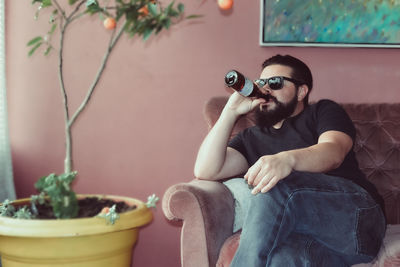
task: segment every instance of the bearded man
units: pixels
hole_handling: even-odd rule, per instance
[[[359,168],[353,149],[356,132],[352,121],[341,106],[330,100],[321,100],[313,104],[307,103],[313,84],[311,71],[305,63],[295,57],[277,55],[268,59],[263,63],[260,78],[256,82],[264,96],[257,98],[244,97],[235,92],[231,95],[218,120],[206,137],[200,147],[195,165],[195,176],[200,179],[215,180],[225,179],[229,177],[243,177],[225,180],[224,184],[231,190],[235,200],[235,220],[234,231],[242,230],[238,249],[231,264],[234,267],[263,267],[267,266],[286,267],[316,266],[329,267],[350,266],[357,263],[370,262],[378,253],[386,228],[385,217],[383,213],[383,201],[376,189],[365,177]],[[228,139],[239,116],[253,111],[256,115],[256,126],[245,129],[231,140]]]

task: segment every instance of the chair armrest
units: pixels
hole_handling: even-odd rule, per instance
[[[181,232],[181,261],[182,267],[193,266],[203,267],[208,266],[215,266],[217,261],[220,249],[227,238],[232,235],[234,216],[234,200],[228,188],[221,183],[216,181],[193,180],[188,183],[182,183],[174,185],[167,189],[163,197],[162,204],[162,208],[165,215],[169,220],[183,220],[183,224]]]

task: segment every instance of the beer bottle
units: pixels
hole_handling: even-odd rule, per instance
[[[225,84],[229,87],[240,93],[242,95],[246,97],[259,97],[263,95],[260,91],[257,85],[251,80],[246,77],[241,73],[235,70],[230,70],[225,76]]]

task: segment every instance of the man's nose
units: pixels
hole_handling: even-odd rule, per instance
[[[264,94],[271,94],[272,91],[271,90],[268,86],[269,85],[264,85],[263,87],[259,87],[260,91]]]

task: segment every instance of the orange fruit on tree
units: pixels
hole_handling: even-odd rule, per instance
[[[116,26],[116,22],[114,18],[110,17],[106,18],[103,22],[104,27],[109,30],[114,29]]]
[[[149,12],[147,5],[146,5],[142,7],[137,11],[141,14],[141,15],[146,16],[150,13]]]
[[[233,0],[218,0],[218,4],[220,8],[220,9],[224,10],[228,10],[232,8],[233,4]]]

